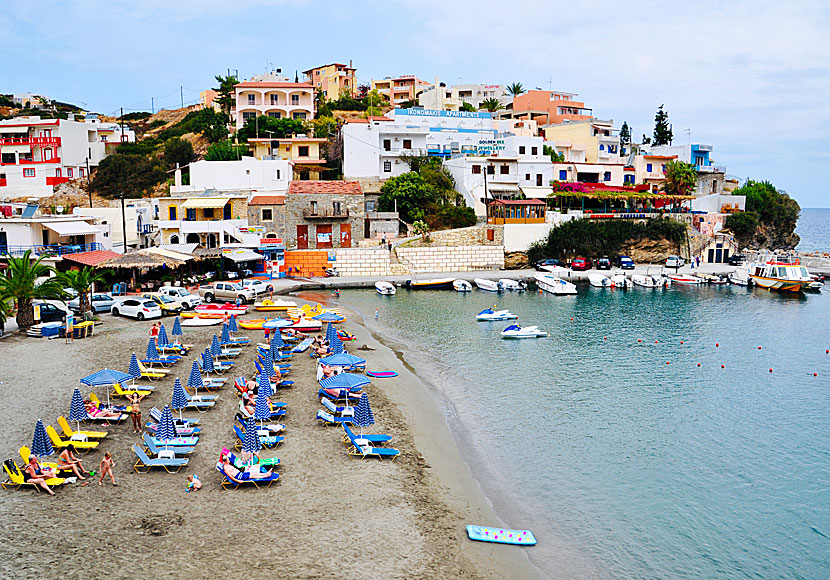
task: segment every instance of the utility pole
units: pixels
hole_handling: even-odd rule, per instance
[[[120,200],[121,200],[122,220],[123,249],[123,253],[126,254],[127,252],[127,244],[126,227],[125,206],[124,195],[125,194],[121,193]]]
[[[151,111],[153,115],[154,113],[154,97],[151,97]]]
[[[90,208],[92,208],[93,207],[91,187],[90,176],[89,159],[87,156],[86,161],[87,184],[88,189],[89,199]]]
[[[123,141],[124,130],[123,115],[123,107],[121,107],[120,112],[121,113],[120,118],[120,123],[121,133],[119,136],[120,141]]]
[[[183,99],[183,86],[180,86],[180,90],[181,106],[182,110],[184,108]]]

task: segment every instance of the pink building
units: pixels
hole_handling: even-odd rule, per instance
[[[246,81],[235,85],[235,101],[231,113],[237,129],[241,128],[247,119],[251,119],[262,114],[275,118],[287,118],[303,120],[309,120],[314,118],[314,87],[306,83],[297,83],[277,81]]]

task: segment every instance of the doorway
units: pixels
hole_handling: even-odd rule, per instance
[[[351,231],[351,224],[342,223],[344,224],[340,224],[340,248],[350,248],[352,244]]]
[[[297,225],[297,249],[308,249],[308,225]]]

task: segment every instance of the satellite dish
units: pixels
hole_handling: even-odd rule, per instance
[[[64,212],[64,208],[62,205],[58,205],[56,208],[56,212],[60,214],[61,214]]]

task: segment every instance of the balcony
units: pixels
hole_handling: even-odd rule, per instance
[[[0,245],[0,255],[8,254],[14,256],[22,256],[28,249],[36,256],[57,256],[101,250],[105,249],[101,243],[94,243],[74,245],[73,244],[59,245],[36,245],[30,246]]]
[[[348,208],[337,211],[333,209],[321,209],[305,208],[303,211],[303,217],[307,219],[349,219],[349,212]]]
[[[45,164],[61,164],[61,157],[54,157],[50,159],[40,160],[30,159],[19,159],[19,164],[22,165]],[[14,165],[14,163],[5,163],[1,165]]]
[[[61,137],[14,137],[12,138],[0,138],[0,146],[11,145],[24,145],[50,147],[56,147],[61,145]]]
[[[154,224],[139,224],[137,228],[137,233],[140,234],[150,234],[154,231],[155,227]]]
[[[708,165],[706,166],[696,166],[696,170],[700,173],[726,173],[726,166],[714,165]]]
[[[46,177],[46,185],[50,185],[53,186],[68,182],[71,179],[68,177],[51,176],[53,177]]]

